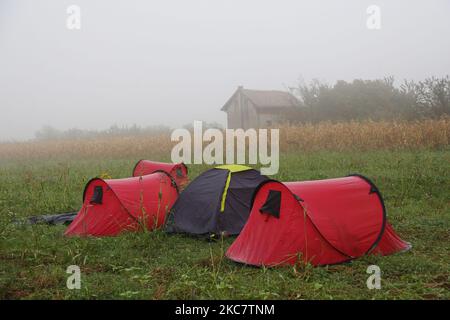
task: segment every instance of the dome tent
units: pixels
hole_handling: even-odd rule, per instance
[[[178,195],[176,184],[168,174],[163,172],[157,172],[146,176],[121,179],[112,179],[104,180],[96,177],[88,182],[83,193],[83,205],[74,220],[65,231],[65,236],[72,236],[76,235],[83,236],[87,235],[96,236],[114,236],[124,231],[135,231],[145,229],[151,230],[160,227],[165,221],[166,216]]]
[[[187,186],[175,203],[168,218],[166,231],[170,233],[185,233],[195,235],[221,234],[230,235],[235,235],[239,233],[246,222],[249,214],[252,196],[255,189],[261,182],[268,180],[268,178],[260,174],[260,172],[249,167],[238,165],[224,165],[209,170],[201,174]]]
[[[132,176],[136,177],[145,175],[160,171],[166,172],[170,174],[177,184],[178,188],[184,186],[188,181],[188,171],[187,166],[183,163],[170,163],[158,162],[147,160],[139,160],[136,164],[133,170]]]
[[[250,216],[247,223],[240,234],[227,251],[226,256],[232,260],[246,264],[271,266],[296,263],[300,260],[315,265],[323,265],[341,263],[369,254],[387,255],[409,249],[410,245],[399,238],[386,219],[386,211],[380,192],[370,180],[360,175],[354,175],[342,178],[312,181],[283,183],[273,180],[264,182],[255,190]]]

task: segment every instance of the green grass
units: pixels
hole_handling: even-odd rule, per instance
[[[63,236],[64,226],[27,226],[11,223],[18,218],[39,214],[73,211],[80,207],[83,187],[89,178],[106,173],[115,178],[129,176],[136,159],[82,160],[64,160],[0,162],[0,299],[232,299],[450,299],[450,210],[449,206],[450,184],[450,151],[422,151],[378,152],[287,154],[282,156],[280,172],[275,178],[287,181],[338,177],[357,172],[372,178],[381,190],[386,202],[389,220],[402,238],[412,243],[413,247],[411,251],[386,257],[369,256],[348,264],[314,268],[308,266],[295,269],[290,267],[268,269],[249,267],[231,262],[223,254],[234,239],[212,242],[181,236],[168,235],[163,232],[130,233],[111,238],[67,238]],[[368,290],[366,286],[366,268],[371,264],[377,264],[382,269],[382,290]],[[67,290],[66,285],[66,267],[73,264],[79,265],[82,273],[82,290]],[[192,179],[208,167],[190,165]]]

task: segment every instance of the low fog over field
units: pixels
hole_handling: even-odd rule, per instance
[[[76,0],[1,0],[0,5],[0,141],[33,138],[36,131],[47,125],[63,130],[69,128],[104,129],[114,124],[125,126],[136,124],[141,126],[158,125],[177,127],[198,120],[225,124],[225,114],[219,110],[239,84],[247,88],[284,90],[299,83],[299,78],[308,81],[317,78],[330,84],[338,80],[373,79],[394,76],[399,82],[404,78],[417,81],[432,76],[442,77],[450,73],[450,2],[446,0],[422,1],[399,0],[379,1],[346,0],[314,1],[284,0],[280,1],[242,0],[213,1],[209,0],[134,1]],[[66,25],[69,5],[77,5],[81,10],[81,30],[69,30]],[[381,29],[371,31],[367,26],[367,9],[372,4],[380,7]]]

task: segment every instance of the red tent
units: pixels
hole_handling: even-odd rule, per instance
[[[136,231],[144,228],[151,230],[160,227],[164,222],[167,214],[179,195],[173,180],[167,173],[157,172],[152,174],[139,177],[105,180],[98,178],[90,180],[86,185],[83,196],[83,205],[76,217],[66,230],[65,235],[69,236],[78,235],[107,236],[114,236],[123,231]]]
[[[147,160],[140,160],[135,166],[133,170],[133,177],[141,176],[153,173],[155,172],[162,171],[169,173],[175,181],[179,187],[184,186],[188,181],[188,171],[187,166],[183,163],[168,163],[158,162]]]
[[[295,264],[298,260],[317,265],[335,264],[354,259],[367,254],[376,254],[387,255],[409,249],[410,245],[399,238],[387,221],[385,207],[380,193],[375,185],[363,176],[355,175],[349,177],[325,180],[283,183],[272,180],[263,182],[254,193],[251,212],[248,220],[240,234],[228,250],[226,254],[230,259],[247,264],[272,266],[282,264]]]

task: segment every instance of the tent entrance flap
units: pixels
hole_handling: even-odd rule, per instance
[[[275,218],[279,218],[280,217],[281,197],[281,192],[277,190],[269,190],[269,193],[265,202],[261,208],[259,210],[261,214],[268,214],[274,216]]]
[[[102,186],[95,186],[94,188],[94,192],[91,199],[90,198],[90,203],[93,204],[102,204],[103,198],[103,190]]]

